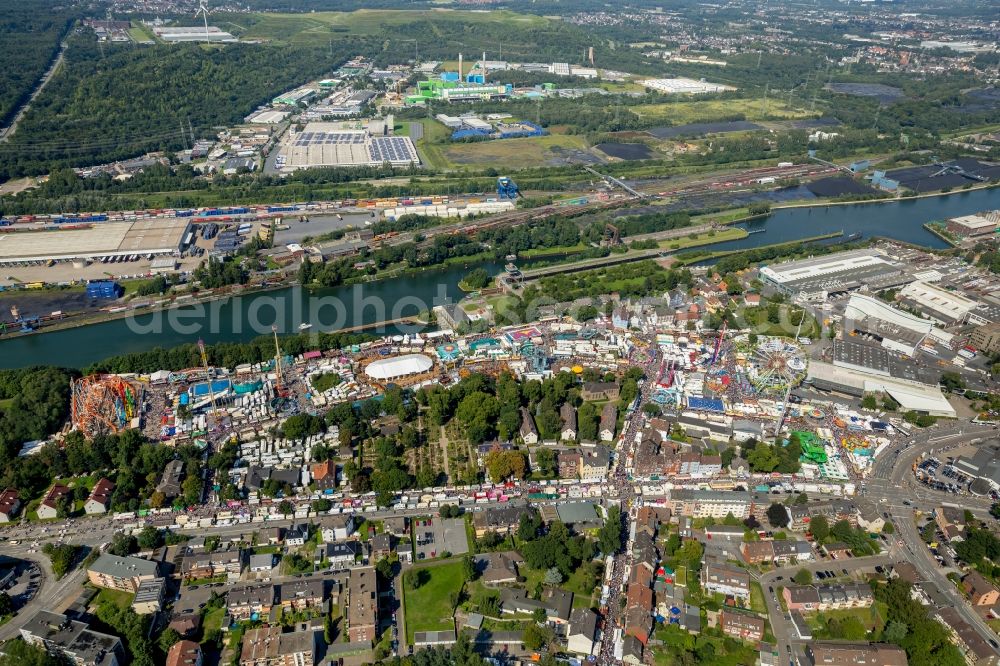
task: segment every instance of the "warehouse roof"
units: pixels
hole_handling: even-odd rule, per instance
[[[178,251],[189,223],[170,219],[148,219],[131,222],[108,222],[95,224],[90,228],[8,233],[0,233],[0,262],[31,261],[50,259],[78,259],[120,254],[147,253],[161,254]]]

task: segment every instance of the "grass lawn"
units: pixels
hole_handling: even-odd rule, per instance
[[[418,631],[431,631],[446,630],[454,626],[450,594],[459,592],[463,585],[465,577],[461,560],[436,566],[416,567],[412,571],[425,570],[429,575],[429,580],[417,589],[404,589],[404,609],[408,643],[412,643],[414,633]]]
[[[762,588],[759,582],[755,581],[751,581],[750,595],[749,604],[752,611],[766,615],[767,611],[766,602]]]
[[[571,246],[559,246],[544,248],[534,248],[522,251],[518,253],[519,258],[536,258],[578,252],[585,250],[590,246],[581,243]]]
[[[843,620],[849,618],[855,618],[860,621],[867,631],[882,627],[885,621],[886,610],[883,603],[877,601],[873,606],[866,608],[855,608],[823,611],[815,613],[804,614],[805,619],[811,628],[821,633],[830,619]]]
[[[138,25],[134,25],[128,29],[128,33],[132,40],[139,42],[151,41],[156,42],[154,35],[143,26],[140,24]]]
[[[225,607],[219,607],[208,610],[203,616],[202,621],[202,635],[207,636],[216,629],[221,629],[222,624],[225,613]]]
[[[0,399],[0,410],[9,407],[12,402],[13,402],[13,398],[9,398],[7,399]]]
[[[693,216],[691,219],[693,224],[697,225],[714,222],[722,224],[727,224],[747,217],[750,215],[748,206],[714,213],[709,213]]]
[[[741,239],[746,237],[750,234],[744,229],[739,227],[729,227],[721,230],[698,234],[693,239],[689,236],[664,240],[659,242],[659,246],[664,249],[682,249],[725,241]]]
[[[494,166],[505,169],[512,164],[517,164],[519,168],[543,166],[559,159],[562,152],[572,150],[585,150],[589,147],[582,137],[575,135],[546,135],[548,136],[497,140],[472,143],[454,143],[441,148],[442,158],[452,166],[460,168],[465,166],[477,168],[488,166]]]
[[[101,588],[94,600],[95,605],[111,604],[120,607],[126,607],[130,606],[134,598],[134,594],[124,591]]]
[[[719,117],[740,113],[745,115],[747,121],[753,121],[771,119],[793,119],[819,116],[819,114],[794,106],[789,107],[785,102],[773,98],[767,101],[766,115],[762,98],[746,99],[704,100],[639,105],[630,109],[644,118],[653,117],[661,118],[673,126],[699,122],[710,122]]]

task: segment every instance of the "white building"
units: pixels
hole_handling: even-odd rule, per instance
[[[917,281],[909,284],[902,288],[899,293],[901,301],[923,313],[940,325],[948,326],[967,322],[976,325],[985,325],[987,321],[973,314],[977,306],[976,302],[958,293],[950,291],[929,282]]]

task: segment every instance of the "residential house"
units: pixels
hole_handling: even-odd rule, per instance
[[[613,402],[608,402],[602,409],[599,427],[599,437],[601,441],[610,442],[614,440],[616,432],[617,420],[618,415],[617,408]]]
[[[653,624],[653,620],[651,612],[639,606],[631,606],[626,608],[624,615],[624,635],[635,638],[645,646],[649,641],[652,634]]]
[[[68,498],[72,501],[72,492],[69,487],[61,484],[54,484],[48,491],[41,501],[36,510],[37,516],[41,519],[51,519],[59,517],[59,508],[60,501],[64,498]]]
[[[384,531],[393,536],[399,538],[405,537],[409,535],[409,518],[405,516],[389,516],[382,520]]]
[[[790,539],[786,540],[777,540],[772,542],[774,553],[773,561],[777,564],[786,564],[792,561],[801,562],[811,560],[813,557],[812,547],[808,541],[800,539]]]
[[[750,592],[750,578],[747,571],[727,564],[714,562],[706,563],[702,569],[702,588],[708,591],[741,598],[748,599]]]
[[[318,566],[324,563],[332,570],[347,570],[355,565],[362,551],[361,543],[352,540],[346,542],[326,543],[317,547],[314,561]]]
[[[972,625],[968,623],[954,607],[947,606],[939,609],[935,613],[940,621],[946,628],[965,655],[966,661],[974,666],[996,666],[1000,661],[1000,656]]]
[[[156,488],[156,491],[163,493],[168,500],[176,497],[181,494],[181,483],[184,472],[184,461],[179,459],[173,459],[165,467],[159,483]]]
[[[994,606],[1000,599],[1000,592],[977,571],[973,570],[962,579],[962,586],[969,598],[970,602],[973,606]]]
[[[78,666],[117,666],[125,664],[125,652],[121,641],[118,637],[90,630],[86,623],[70,619],[65,615],[39,609],[20,629],[20,635],[25,642],[43,648],[49,653]]]
[[[356,567],[351,570],[348,588],[347,621],[347,628],[349,640],[353,642],[374,641],[376,634],[378,601],[377,580],[374,567]]]
[[[840,641],[814,641],[806,644],[806,654],[813,666],[907,666],[908,662],[905,651],[898,647],[888,644]]]
[[[585,401],[618,401],[620,394],[620,389],[618,383],[614,382],[583,382],[581,389],[581,398]]]
[[[817,586],[817,590],[819,597],[819,610],[838,610],[848,608],[869,607],[875,602],[870,585],[863,583],[847,583],[842,584]]]
[[[203,660],[203,656],[201,648],[199,644],[193,641],[187,640],[181,640],[176,643],[168,650],[165,666],[202,666]]]
[[[528,513],[533,513],[533,509],[529,507],[509,507],[488,508],[483,511],[474,513],[473,518],[473,525],[475,530],[476,538],[480,538],[490,531],[495,531],[503,536],[510,534],[517,529],[522,515]]]
[[[298,525],[288,528],[285,534],[285,545],[293,547],[304,545],[309,538],[309,525]]]
[[[305,578],[281,584],[279,590],[280,605],[284,608],[289,608],[298,611],[322,606],[324,599],[324,580],[320,578]]]
[[[939,530],[951,541],[957,538],[963,538],[966,525],[964,510],[958,507],[948,507],[942,506],[935,508],[934,513],[935,521]]]
[[[815,586],[807,585],[791,585],[785,587],[782,591],[782,595],[789,611],[804,611],[808,612],[818,610],[820,603],[819,593]]]
[[[576,608],[571,613],[567,636],[567,648],[569,652],[580,655],[593,655],[596,647],[595,642],[598,618],[595,612],[589,608]]]
[[[356,530],[353,514],[341,514],[332,516],[328,519],[324,520],[325,525],[322,529],[321,535],[324,542],[331,542],[345,540]]]
[[[141,558],[128,556],[122,557],[103,552],[88,568],[88,578],[90,583],[97,587],[119,590],[135,593],[142,582],[159,578],[159,568],[157,563]]]
[[[670,492],[670,510],[673,515],[681,515],[693,518],[724,518],[730,513],[736,518],[742,520],[750,515],[751,507],[751,498],[749,493],[740,491],[724,491],[681,489],[675,489]]]
[[[771,541],[749,541],[740,544],[740,551],[745,562],[752,565],[772,562],[774,554],[773,546]]]
[[[608,448],[602,445],[582,447],[581,452],[580,477],[583,481],[598,481],[606,479],[610,468],[610,452]]]
[[[876,506],[874,502],[867,500],[860,500],[856,502],[856,524],[871,533],[880,533],[885,524],[885,520],[882,511]]]
[[[89,496],[84,505],[85,513],[89,515],[108,512],[107,511],[110,506],[112,494],[116,485],[106,478],[101,478],[94,486]]]
[[[311,469],[312,482],[316,490],[321,492],[329,490],[333,491],[339,487],[337,475],[337,464],[333,461],[328,460],[321,462],[312,464]]]
[[[384,558],[388,558],[393,553],[393,540],[390,534],[383,532],[374,536],[370,541],[371,556],[372,560],[376,562]]]
[[[255,615],[262,618],[267,616],[274,605],[276,596],[275,586],[270,584],[262,584],[258,585],[249,585],[231,588],[227,594],[226,603],[226,608],[229,615],[238,620],[246,620]]]
[[[275,565],[275,555],[271,553],[262,553],[250,555],[248,568],[251,573],[271,573]]]
[[[17,491],[12,488],[6,488],[0,495],[0,523],[7,523],[12,521],[16,516],[21,506],[21,502]]]
[[[181,576],[183,580],[192,580],[217,577],[225,575],[230,578],[238,577],[242,569],[242,552],[238,549],[229,549],[210,553],[200,553],[183,557],[181,563]]]
[[[581,456],[580,450],[575,448],[571,448],[556,452],[556,459],[559,479],[578,479],[580,474]]]
[[[761,617],[726,607],[721,611],[720,622],[720,627],[723,633],[736,639],[753,642],[762,641],[765,628],[765,620]]]
[[[269,528],[263,528],[257,531],[258,539],[257,543],[269,545],[279,545],[283,542],[284,529],[280,527],[273,527]]]
[[[131,606],[136,613],[141,615],[157,613],[163,609],[166,593],[166,578],[153,578],[155,579],[145,580],[140,583],[135,593]]]
[[[319,649],[319,635],[316,630],[311,629],[282,633],[280,626],[269,626],[250,630],[243,637],[239,666],[314,666]]]
[[[517,565],[523,561],[520,555],[514,551],[504,552],[484,553],[476,556],[475,564],[483,584],[490,587],[511,584],[517,581],[518,572]]]
[[[644,646],[634,635],[628,635],[624,638],[623,647],[622,662],[631,666],[642,666],[643,662],[643,654]]]
[[[577,438],[577,416],[575,407],[568,402],[565,402],[560,409],[560,414],[562,421],[561,439],[565,441],[575,441]]]
[[[521,407],[521,417],[520,434],[523,442],[528,445],[533,445],[538,443],[539,439],[539,435],[532,415],[526,407]]]

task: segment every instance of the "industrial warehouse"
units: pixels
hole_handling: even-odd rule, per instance
[[[384,120],[371,120],[365,127],[357,123],[339,123],[317,122],[308,123],[302,132],[291,134],[278,159],[279,168],[290,170],[314,167],[333,167],[376,166],[388,163],[394,166],[407,166],[421,163],[410,137],[391,136],[392,118]]]
[[[111,257],[135,255],[170,255],[180,252],[190,228],[190,223],[184,220],[156,218],[124,222],[100,222],[86,228],[61,229],[38,231],[23,231],[0,234],[0,265],[7,265],[51,261],[82,261]]]

